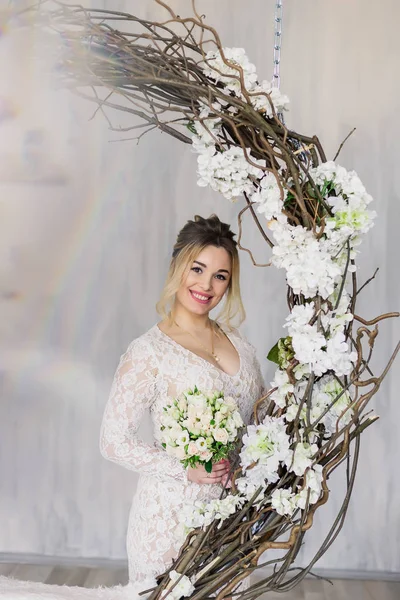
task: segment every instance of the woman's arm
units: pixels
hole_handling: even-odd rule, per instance
[[[138,338],[131,345],[121,358],[115,374],[109,398],[105,410],[101,427],[100,444],[100,450],[103,457],[133,471],[154,477],[160,480],[170,479],[187,482],[187,472],[179,460],[169,455],[163,450],[147,444],[138,438],[137,432],[144,413],[149,409],[156,395],[156,382],[158,374],[158,368],[150,344]]]

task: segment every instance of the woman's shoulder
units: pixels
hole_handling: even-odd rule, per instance
[[[145,332],[132,340],[128,346],[124,354],[128,354],[142,356],[151,355],[154,353],[156,336],[157,334],[157,325],[155,324],[149,329]]]

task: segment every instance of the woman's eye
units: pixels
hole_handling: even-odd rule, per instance
[[[202,272],[200,267],[192,267],[191,270],[197,273],[201,273]]]
[[[225,276],[221,274],[217,274],[216,277],[223,281],[226,281],[226,277]]]

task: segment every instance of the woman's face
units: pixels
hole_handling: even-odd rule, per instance
[[[176,300],[187,310],[192,313],[199,315],[207,314],[220,303],[229,285],[232,269],[231,258],[228,252],[223,248],[212,246],[208,246],[202,250],[187,270],[182,283],[176,294]]]

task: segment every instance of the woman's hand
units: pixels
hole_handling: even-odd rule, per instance
[[[213,464],[211,473],[207,473],[203,465],[198,465],[196,468],[190,467],[187,470],[187,479],[192,482],[200,484],[217,484],[222,482],[224,476],[227,476],[230,466],[228,459],[222,459],[217,463]]]
[[[231,479],[228,473],[226,473],[221,479],[221,485],[227,489],[232,487]]]

